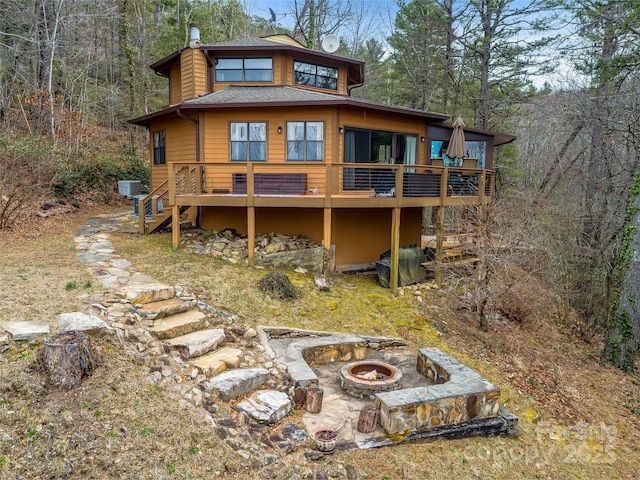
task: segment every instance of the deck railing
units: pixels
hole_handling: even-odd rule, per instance
[[[168,183],[170,203],[184,204],[200,204],[195,197],[208,197],[206,205],[216,205],[214,197],[227,198],[271,198],[293,197],[300,199],[301,205],[308,199],[323,200],[323,205],[344,204],[350,199],[358,199],[359,206],[373,205],[417,206],[421,200],[431,199],[432,204],[481,204],[489,202],[495,189],[495,171],[482,169],[445,167],[425,165],[363,164],[330,164],[306,162],[270,163],[202,163],[170,163]]]
[[[138,228],[141,233],[145,233],[147,228],[147,222],[156,217],[167,207],[170,200],[170,189],[168,186],[169,181],[164,181],[145,196],[137,199],[138,204],[137,208],[138,214]]]

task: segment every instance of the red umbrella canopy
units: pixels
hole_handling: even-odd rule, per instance
[[[447,157],[452,158],[459,158],[461,159],[466,157],[466,148],[465,144],[464,131],[463,129],[465,125],[460,116],[452,123],[453,129],[452,135],[446,152]]]

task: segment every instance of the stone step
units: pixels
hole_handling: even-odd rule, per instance
[[[191,307],[191,303],[174,297],[166,300],[162,300],[145,304],[136,311],[144,319],[152,320],[170,316],[187,311]]]
[[[130,278],[127,284],[120,288],[118,293],[132,304],[145,304],[169,299],[174,297],[175,293],[174,287],[161,283],[154,279],[136,271]]]
[[[225,342],[226,338],[223,329],[208,329],[201,330],[176,337],[169,340],[165,343],[180,350],[185,358],[190,358],[203,355],[212,351]]]
[[[192,310],[186,312],[180,313],[167,317],[155,320],[153,326],[149,330],[151,335],[160,340],[166,340],[193,332],[199,330],[204,327],[207,318],[204,313],[197,310]]]
[[[191,363],[203,373],[208,376],[214,376],[219,374],[229,368],[237,368],[240,362],[242,355],[242,351],[238,349],[229,347],[222,347],[212,353],[191,360]]]
[[[269,376],[269,372],[263,368],[252,368],[248,369],[242,369],[225,372],[210,380],[211,387],[223,401],[228,401],[258,388],[265,383]]]

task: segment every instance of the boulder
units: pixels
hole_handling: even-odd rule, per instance
[[[41,323],[33,321],[9,321],[5,322],[0,322],[0,327],[2,328],[12,335],[13,341],[28,341],[43,335],[48,335],[50,332],[49,325],[45,323]]]
[[[291,408],[291,402],[287,394],[278,391],[270,390],[258,390],[245,400],[237,404],[237,408],[246,412],[258,422],[269,424],[276,423],[287,415]]]
[[[12,335],[8,332],[0,328],[0,353],[2,353],[9,349],[12,346],[13,342]]]
[[[88,315],[81,312],[72,312],[58,315],[58,321],[63,331],[81,331],[92,335],[101,333],[110,329],[107,323],[100,318],[94,315]]]

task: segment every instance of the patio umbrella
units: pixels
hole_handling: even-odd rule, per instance
[[[445,153],[449,158],[454,159],[463,159],[466,155],[466,149],[463,129],[465,125],[460,116],[453,122],[453,130],[451,138],[447,149]]]

